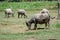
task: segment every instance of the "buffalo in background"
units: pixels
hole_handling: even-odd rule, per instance
[[[9,19],[10,15],[12,15],[13,18],[14,16],[14,11],[13,13],[12,9],[8,8],[9,9],[5,9],[5,17],[8,17]]]
[[[23,9],[19,9],[18,12],[18,17],[19,19],[21,15],[21,19],[23,15],[25,19],[26,17],[27,19],[26,11]]]

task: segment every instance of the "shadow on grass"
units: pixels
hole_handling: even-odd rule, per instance
[[[39,30],[48,29],[50,28],[37,28],[38,31]],[[32,30],[36,30],[36,29],[30,29]],[[30,30],[25,30],[28,31]]]
[[[37,30],[43,29],[42,30],[46,28],[37,28]]]

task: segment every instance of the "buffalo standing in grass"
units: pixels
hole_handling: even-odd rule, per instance
[[[9,17],[7,18],[11,17],[8,15],[12,15],[12,18],[14,16],[14,12],[10,9],[5,9],[5,17]]]
[[[49,28],[50,16],[48,13],[48,11],[41,11],[40,13],[36,14],[33,15],[31,19],[26,22],[26,24],[29,30],[31,29],[31,24],[34,23],[35,25],[34,24],[34,29],[38,28],[37,27],[37,24],[45,24],[45,28],[46,27],[48,26]],[[45,10],[45,9],[44,8],[44,10]]]
[[[21,19],[23,15],[25,19],[26,17],[27,19],[26,11],[23,9],[19,9],[18,12],[18,17],[19,19],[21,15]]]

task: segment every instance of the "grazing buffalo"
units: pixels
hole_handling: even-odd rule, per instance
[[[20,15],[22,17],[23,15],[25,19],[27,17],[26,12],[24,9],[19,9],[18,12],[18,19]]]
[[[5,17],[9,17],[7,18],[11,17],[8,15],[12,15],[12,18],[14,16],[14,12],[10,9],[5,9]]]
[[[34,14],[30,20],[26,21],[26,24],[29,30],[31,29],[31,24],[34,23],[34,29],[38,28],[37,27],[37,24],[45,24],[45,26],[46,28],[48,24],[49,27],[50,17],[51,16],[47,13],[41,12],[43,13]]]

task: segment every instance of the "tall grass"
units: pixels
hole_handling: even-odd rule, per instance
[[[49,2],[8,2],[10,3],[6,2],[0,2],[0,10],[4,10],[6,8],[11,8],[15,10],[20,9],[29,9],[27,10],[34,9],[38,9],[47,8],[52,9],[52,8],[56,9],[57,7],[57,2],[56,1],[52,2],[48,1]]]

